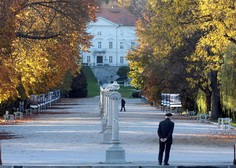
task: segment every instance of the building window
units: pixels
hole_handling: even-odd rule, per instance
[[[98,48],[102,48],[102,42],[98,42]]]
[[[120,30],[120,35],[123,36],[124,35],[124,31],[122,30]]]
[[[124,42],[120,42],[120,49],[124,49]]]
[[[91,57],[89,56],[87,56],[87,63],[90,63],[91,61]]]
[[[113,57],[111,56],[109,56],[109,63],[112,63],[113,61]]]
[[[123,64],[124,62],[124,57],[122,55],[120,58],[120,63]]]
[[[113,42],[109,42],[109,49],[112,49],[113,47]]]
[[[135,42],[131,42],[131,49],[135,47]]]
[[[99,30],[98,35],[102,35],[101,30],[100,32]]]

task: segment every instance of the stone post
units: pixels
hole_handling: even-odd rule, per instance
[[[99,103],[100,109],[100,116],[102,117],[104,111],[103,110],[104,98],[104,94],[103,96],[104,92],[104,91],[102,87],[100,87],[100,99]]]
[[[111,143],[113,144],[117,144],[121,143],[119,141],[119,129],[118,114],[118,101],[120,102],[121,97],[119,93],[113,92],[111,93],[112,107],[113,105],[112,114],[112,119],[113,117],[112,126],[112,136]]]
[[[110,94],[113,92],[108,92],[108,99],[107,114],[107,122],[106,129],[103,135],[103,143],[110,143],[112,136],[112,120],[113,116],[112,109],[113,105],[112,107],[112,99],[110,98]]]
[[[102,125],[102,131],[100,132],[104,133],[106,129],[107,125],[107,119],[108,113],[107,115],[108,109],[107,110],[108,104],[108,92],[104,92],[103,95],[104,99],[103,104],[103,110]]]
[[[1,152],[1,142],[0,144],[0,165],[2,165],[2,161]]]
[[[112,99],[110,97],[110,93],[109,95],[109,99],[108,104],[109,102],[108,111],[108,122],[107,126],[110,127],[112,127],[112,120],[113,116],[112,111]]]
[[[112,145],[109,149],[106,150],[106,161],[104,162],[113,164],[120,163],[126,163],[125,158],[125,151],[120,145],[119,147],[120,142],[119,137],[119,127],[118,110],[118,105],[120,101],[121,97],[121,95],[117,92],[111,92],[110,94],[110,98],[112,101],[112,112],[113,116],[112,123],[112,137],[111,141]]]
[[[234,156],[233,165],[236,165],[236,143],[235,141],[234,148]]]

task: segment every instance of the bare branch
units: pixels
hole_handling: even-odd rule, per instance
[[[26,34],[21,32],[17,32],[16,35],[17,37],[22,38],[32,39],[39,40],[44,40],[58,37],[60,34],[61,33],[53,34],[54,33],[46,35],[42,36],[34,35]]]

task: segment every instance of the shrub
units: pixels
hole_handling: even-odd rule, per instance
[[[132,97],[136,98],[140,98],[141,96],[140,92],[133,92],[132,95]]]
[[[87,87],[87,82],[84,74],[82,70],[73,80],[71,86],[71,90],[69,92],[69,97],[74,98],[78,98],[87,97],[87,92],[88,94]]]

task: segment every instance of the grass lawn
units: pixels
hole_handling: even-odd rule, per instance
[[[91,97],[98,96],[100,93],[100,86],[97,81],[97,80],[94,75],[92,71],[89,66],[84,66],[83,69],[84,74],[85,74],[88,86],[87,85],[88,93],[87,97]],[[127,98],[132,98],[132,94],[135,90],[135,88],[133,87],[125,87],[121,85],[120,84],[120,89],[118,91],[121,95],[122,97]]]
[[[135,88],[130,86],[126,87],[120,85],[120,89],[118,91],[121,95],[122,97],[127,98],[132,98],[132,93],[135,92]]]
[[[236,127],[236,120],[234,120],[231,122],[231,126]]]
[[[83,67],[83,71],[86,77],[87,82],[88,86],[87,84],[88,93],[87,97],[91,97],[98,96],[100,93],[100,87],[97,81],[97,80],[94,75],[91,69],[89,68],[91,67],[85,66]]]

